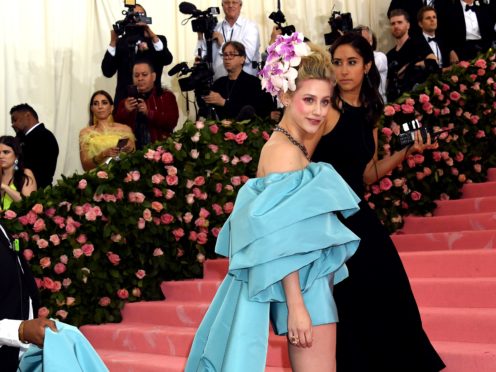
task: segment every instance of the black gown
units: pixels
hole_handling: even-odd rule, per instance
[[[334,129],[328,134],[323,136],[316,149],[312,160],[330,163],[344,179],[362,199],[358,213],[342,222],[362,239],[357,251],[347,263],[350,276],[334,288],[334,297],[337,304],[339,319],[337,327],[337,372],[432,372],[442,370],[445,366],[423,330],[419,311],[410,286],[408,278],[396,249],[386,230],[375,213],[363,199],[364,191],[363,174],[366,166],[373,156],[375,148],[372,129],[366,118],[364,109],[344,104],[342,113]]]

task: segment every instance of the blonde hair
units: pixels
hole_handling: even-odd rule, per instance
[[[307,56],[303,56],[300,63],[297,68],[298,72],[298,76],[296,79],[296,84],[302,81],[313,79],[333,81],[334,79],[334,73],[331,62],[330,55],[325,49],[312,43],[307,43],[312,53]],[[291,93],[289,90],[287,93]]]

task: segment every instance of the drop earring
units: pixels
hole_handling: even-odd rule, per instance
[[[18,164],[18,159],[15,159],[14,164],[14,171],[17,171],[19,169]]]

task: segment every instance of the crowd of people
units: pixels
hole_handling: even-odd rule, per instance
[[[279,123],[260,154],[257,176],[240,189],[237,201],[246,207],[235,209],[220,234],[215,251],[230,258],[230,269],[198,331],[191,350],[186,371],[204,370],[263,371],[268,341],[267,327],[270,319],[277,333],[288,337],[291,366],[296,371],[335,370],[342,371],[439,371],[445,367],[423,330],[420,315],[404,269],[392,240],[364,199],[365,185],[377,182],[410,155],[436,148],[437,144],[416,135],[414,144],[379,160],[377,124],[386,101],[392,101],[434,73],[445,71],[461,60],[468,60],[487,50],[495,40],[496,7],[494,3],[469,0],[392,0],[387,14],[395,46],[385,54],[377,49],[377,37],[367,25],[360,25],[338,37],[327,52],[306,40],[299,34],[282,36],[279,28],[274,27],[265,65],[261,64],[260,38],[257,24],[241,16],[242,0],[221,0],[225,18],[216,24],[209,41],[204,33],[198,33],[197,60],[202,61],[208,50],[212,49],[212,83],[207,92],[197,98],[212,109],[218,119],[244,120],[256,115]],[[89,124],[79,132],[80,158],[85,172],[171,135],[178,122],[179,110],[175,95],[161,84],[162,71],[174,60],[164,35],[157,35],[148,24],[139,22],[119,36],[114,29],[101,66],[104,77],[118,76],[114,97],[104,90],[95,90],[89,101]],[[16,136],[0,136],[1,210],[52,184],[59,150],[56,138],[40,121],[37,112],[28,104],[18,104],[9,111]],[[14,280],[8,304],[20,302],[20,306],[4,307],[2,298],[0,329],[0,357],[15,371],[20,349],[28,342],[42,346],[45,327],[56,328],[51,320],[33,319],[38,305],[29,269],[16,251],[7,232],[0,226],[1,273],[22,272],[20,281]],[[246,236],[249,224],[258,227],[257,238]],[[232,247],[232,234],[245,245]],[[140,4],[132,11],[147,15]],[[260,200],[271,199],[270,209]],[[228,328],[219,319],[231,319]]]

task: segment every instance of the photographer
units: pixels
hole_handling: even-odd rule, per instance
[[[202,97],[205,102],[216,107],[216,111],[220,119],[229,119],[244,120],[256,115],[260,117],[266,117],[275,107],[270,94],[262,91],[260,79],[250,75],[243,70],[246,58],[246,50],[241,42],[231,41],[224,44],[222,50],[223,65],[229,75],[220,78],[215,81],[209,94]]]
[[[134,92],[130,91],[127,98],[120,101],[115,114],[115,121],[129,125],[132,128],[136,138],[136,148],[141,149],[145,146],[156,141],[165,139],[170,135],[177,124],[179,116],[179,112],[176,99],[172,92],[161,87],[157,87],[154,83],[156,79],[156,73],[151,62],[144,60],[136,62],[133,67],[133,83],[138,90]]]
[[[227,75],[227,71],[225,70],[220,52],[224,43],[231,41],[237,41],[243,44],[246,49],[246,59],[242,69],[249,74],[256,76],[258,71],[256,66],[260,60],[260,42],[258,26],[253,22],[240,15],[242,4],[242,0],[222,0],[222,7],[225,14],[225,19],[221,22],[216,24],[212,36],[212,65],[214,73],[214,80]],[[201,57],[205,57],[207,50],[206,40],[203,33],[198,33],[198,41],[196,51],[201,51]]]
[[[109,46],[102,61],[101,68],[104,76],[110,78],[117,72],[117,83],[114,100],[116,108],[118,105],[119,101],[125,97],[128,85],[132,84],[132,67],[135,61],[141,59],[147,59],[151,62],[156,73],[156,79],[155,84],[158,89],[161,85],[161,78],[163,67],[169,65],[172,61],[173,57],[167,47],[167,39],[162,35],[156,35],[152,30],[149,25],[139,20],[146,16],[146,11],[142,6],[137,4],[134,8],[131,7],[124,21],[115,22],[116,24],[111,32],[111,38]],[[123,27],[123,34],[119,36],[115,29],[119,31],[119,27]]]

